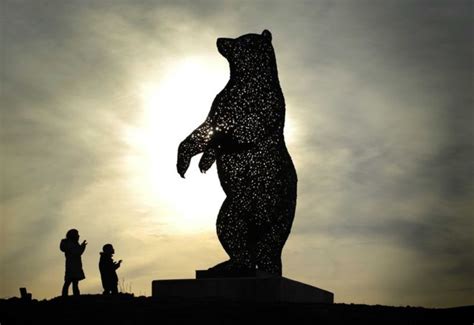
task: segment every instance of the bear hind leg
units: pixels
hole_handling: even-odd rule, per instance
[[[282,274],[281,248],[277,248],[273,245],[276,243],[269,244],[264,241],[257,244],[258,245],[256,257],[257,269],[264,272],[275,275],[281,276]]]
[[[230,260],[219,264],[214,267],[225,271],[241,271],[255,269],[255,257],[254,251],[255,245],[252,245],[252,240],[250,239],[251,233],[247,219],[241,203],[236,199],[226,198],[220,210],[217,220],[217,233],[219,240],[230,258]]]
[[[263,271],[267,273],[282,276],[282,263],[281,256],[283,247],[289,235],[289,226],[285,227],[284,224],[271,224],[263,227],[264,231],[261,232],[256,247],[256,262],[258,270]]]

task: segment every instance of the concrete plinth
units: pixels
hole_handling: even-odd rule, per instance
[[[159,280],[152,281],[152,296],[158,298],[167,299],[171,298],[192,299],[218,299],[242,301],[277,302],[320,303],[333,303],[334,299],[333,293],[302,283],[282,277],[259,274],[257,276],[247,277],[211,278],[202,277],[197,279]]]

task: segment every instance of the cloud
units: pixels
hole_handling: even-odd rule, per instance
[[[146,293],[153,278],[189,277],[195,269],[212,265],[225,258],[210,224],[196,234],[167,232],[170,219],[176,217],[162,199],[151,200],[147,185],[137,191],[136,171],[124,166],[124,162],[140,160],[145,155],[123,136],[130,130],[141,130],[143,119],[140,85],[150,79],[162,80],[176,61],[192,53],[195,57],[220,58],[215,50],[215,38],[271,29],[282,86],[286,99],[290,131],[286,137],[299,174],[299,196],[294,228],[284,252],[285,273],[293,278],[336,291],[337,301],[445,306],[470,303],[473,240],[466,230],[472,228],[473,177],[472,116],[472,63],[470,1],[417,3],[410,1],[383,2],[365,1],[354,4],[346,1],[308,2],[159,1],[108,2],[8,1],[4,3],[3,46],[1,126],[2,177],[1,204],[2,217],[1,296],[16,295],[17,288],[26,281],[41,296],[53,296],[59,292],[64,262],[56,246],[68,228],[76,226],[90,243],[84,261],[88,280],[82,284],[86,293],[100,290],[95,258],[105,241],[112,241],[125,265],[119,272],[139,290]],[[201,193],[193,204],[208,204],[211,221],[218,198],[208,199]],[[163,157],[155,168],[175,173],[167,158]],[[217,180],[213,174],[194,179],[197,185]],[[159,193],[185,189],[174,184],[173,188],[158,183]],[[173,118],[162,113],[158,125],[170,124]],[[207,114],[208,107],[195,106],[196,116]],[[165,145],[157,139],[157,149]]]
[[[146,77],[144,73],[159,75],[173,58],[188,52],[192,47],[192,34],[184,39],[177,38],[180,32],[187,32],[197,24],[191,19],[181,29],[171,22],[190,14],[178,8],[170,8],[164,12],[156,8],[148,12],[143,8],[123,4],[110,11],[107,6],[96,5],[60,4],[54,7],[55,2],[17,3],[6,3],[8,17],[4,41],[9,45],[5,52],[5,68],[1,71],[6,91],[2,101],[2,153],[7,153],[2,162],[2,189],[1,193],[2,223],[1,279],[1,296],[16,295],[18,287],[26,283],[40,296],[53,296],[57,294],[62,276],[64,260],[58,249],[58,243],[68,228],[77,227],[83,238],[89,241],[88,251],[93,254],[83,257],[88,280],[86,290],[96,291],[99,286],[93,253],[98,253],[105,241],[110,241],[120,247],[120,242],[128,243],[122,253],[130,260],[129,268],[150,265],[160,269],[155,262],[145,260],[161,256],[157,252],[149,248],[143,250],[143,257],[133,257],[143,244],[142,234],[150,238],[162,233],[166,225],[161,221],[170,214],[158,205],[152,206],[130,187],[130,171],[124,167],[124,159],[137,154],[124,137],[126,130],[139,127],[142,112],[139,81]],[[177,251],[170,246],[161,244],[173,242],[162,237],[160,241],[150,240],[148,245],[165,246],[171,252]],[[141,282],[139,289],[147,292],[149,283]]]

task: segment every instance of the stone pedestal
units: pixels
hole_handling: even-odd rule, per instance
[[[197,279],[158,280],[152,281],[152,297],[164,299],[176,298],[185,299],[216,299],[242,301],[275,302],[306,303],[333,303],[334,299],[333,293],[299,282],[279,276],[274,276],[263,273],[256,272],[250,276],[240,277],[213,277],[205,271],[196,271]]]

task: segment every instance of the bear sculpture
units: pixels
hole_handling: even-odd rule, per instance
[[[295,213],[297,190],[297,175],[284,141],[285,103],[279,82],[271,32],[265,30],[260,34],[247,34],[234,39],[220,37],[217,41],[218,51],[228,60],[230,67],[230,79],[225,87],[215,98],[206,120],[179,144],[177,166],[178,172],[183,178],[193,156],[203,153],[199,163],[200,172],[205,172],[216,162],[219,179],[226,196],[216,222],[218,238],[230,259],[209,269],[222,274],[246,273],[253,270],[257,270],[276,275],[282,275],[281,252],[290,232]]]

